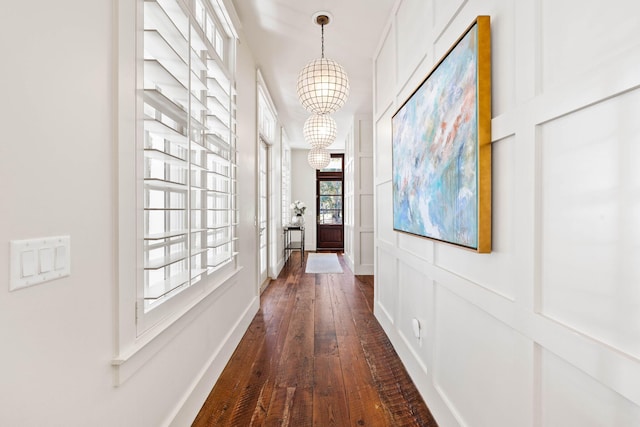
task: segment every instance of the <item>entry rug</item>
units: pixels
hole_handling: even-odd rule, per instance
[[[309,253],[307,259],[306,268],[305,273],[343,273],[343,270],[335,253]]]

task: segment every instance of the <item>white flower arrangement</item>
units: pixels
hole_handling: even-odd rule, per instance
[[[294,212],[297,215],[304,215],[304,213],[307,207],[305,203],[299,200],[296,200],[292,203],[291,203],[290,207]]]

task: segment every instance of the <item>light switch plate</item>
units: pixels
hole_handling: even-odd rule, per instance
[[[39,267],[38,271],[40,274],[49,272],[53,270],[53,266],[54,260],[53,261],[54,253],[54,249],[50,247],[46,247],[39,250]]]
[[[31,277],[35,275],[36,271],[36,264],[35,251],[31,249],[32,250],[25,250],[20,253],[21,263],[21,277]]]
[[[57,236],[25,240],[15,240],[10,242],[10,273],[9,290],[11,291],[35,285],[70,275],[70,236]]]

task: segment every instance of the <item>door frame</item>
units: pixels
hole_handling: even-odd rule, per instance
[[[257,172],[257,187],[256,191],[257,201],[256,207],[257,243],[257,271],[259,291],[262,292],[271,279],[270,274],[270,248],[271,244],[270,215],[270,201],[269,192],[271,178],[270,174],[272,169],[270,166],[271,154],[271,145],[260,137],[258,141]],[[265,264],[266,277],[262,277],[261,236],[265,232],[265,247],[266,251],[265,258]],[[261,195],[262,188],[260,163],[263,149],[265,157],[265,181],[264,186],[265,190],[265,194]],[[264,218],[265,223],[264,228],[261,227],[262,219],[260,210],[261,202],[261,196],[265,197]]]
[[[316,219],[316,251],[331,250],[339,250],[344,251],[344,170],[344,153],[332,153],[331,158],[341,158],[341,169],[339,172],[335,171],[330,171],[316,170],[316,210],[317,214]],[[321,181],[340,181],[342,184],[342,189],[341,196],[342,200],[341,207],[341,214],[342,222],[340,226],[342,238],[342,248],[321,248],[319,245],[321,232],[320,234],[320,197],[319,190]]]

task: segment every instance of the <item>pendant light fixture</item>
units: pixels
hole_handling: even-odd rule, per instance
[[[305,140],[313,148],[326,148],[334,142],[337,134],[336,121],[329,115],[324,115],[312,114],[306,121],[303,128],[303,132]]]
[[[313,113],[321,115],[333,113],[342,107],[346,101],[349,93],[349,84],[348,77],[342,66],[333,60],[324,57],[324,26],[330,23],[329,15],[325,12],[319,12],[314,16],[315,23],[321,26],[321,30],[322,54],[320,59],[313,60],[304,67],[299,74],[297,84],[297,93],[300,101],[305,109]]]
[[[308,154],[308,162],[310,166],[318,170],[327,167],[330,162],[331,158],[330,152],[324,148],[311,148]]]

